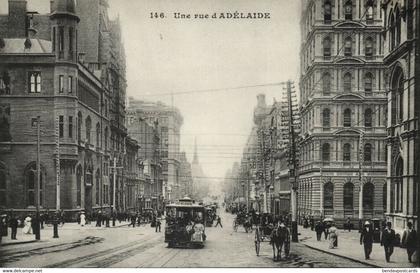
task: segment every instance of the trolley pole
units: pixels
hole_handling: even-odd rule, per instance
[[[289,181],[292,187],[291,194],[292,223],[292,242],[298,242],[298,235],[297,212],[298,208],[297,191],[298,187],[297,174],[296,149],[295,136],[293,118],[292,90],[292,82],[288,80],[287,85],[287,91],[289,114],[289,140],[290,138],[289,147]]]

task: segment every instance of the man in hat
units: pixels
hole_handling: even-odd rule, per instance
[[[408,259],[411,264],[412,261],[412,256],[416,250],[417,235],[416,230],[413,229],[413,224],[410,222],[408,222],[407,225],[407,229],[404,231],[402,239],[402,245],[407,248]]]
[[[382,233],[381,244],[384,248],[386,260],[388,262],[390,262],[390,258],[393,252],[394,248],[394,244],[396,235],[395,236],[395,231],[391,228],[392,226],[391,222],[387,222],[386,228],[384,229]]]
[[[16,235],[17,235],[18,221],[13,212],[14,211],[11,211],[11,215],[9,223],[9,225],[11,228],[11,239],[13,240],[17,240]]]
[[[373,239],[373,229],[368,221],[366,221],[363,229],[362,230],[360,238],[360,245],[364,245],[365,260],[366,259],[370,259],[370,255],[372,251]]]

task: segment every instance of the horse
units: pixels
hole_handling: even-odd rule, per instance
[[[273,251],[273,261],[277,261],[281,259],[281,252],[284,245],[284,250],[286,258],[288,257],[290,248],[290,232],[286,226],[283,223],[273,228],[271,235],[271,239],[270,244],[272,245]],[[277,250],[277,256],[276,253],[276,248]]]

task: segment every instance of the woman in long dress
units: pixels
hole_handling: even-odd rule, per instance
[[[85,226],[86,222],[86,217],[84,213],[83,212],[80,216],[80,223],[82,227]]]
[[[32,218],[28,215],[24,220],[24,226],[23,230],[22,230],[24,234],[32,234],[32,222],[31,224]]]
[[[337,231],[338,233],[337,227],[336,229],[334,222],[331,227],[329,229],[329,239],[330,241],[329,248],[332,249],[338,246],[338,236]]]

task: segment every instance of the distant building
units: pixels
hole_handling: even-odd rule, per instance
[[[136,116],[152,123],[157,121],[159,126],[160,150],[160,157],[162,168],[163,190],[163,196],[167,202],[176,200],[181,197],[179,192],[180,180],[180,130],[183,123],[183,118],[178,109],[166,105],[160,102],[149,102],[137,100],[130,98],[129,101],[129,111],[131,116]]]
[[[388,146],[388,166],[386,190],[387,195],[386,214],[396,231],[401,234],[409,221],[419,228],[417,216],[419,205],[419,176],[420,164],[418,131],[420,127],[419,121],[420,113],[420,56],[419,51],[420,23],[419,0],[408,1],[394,0],[392,1],[382,1],[384,26],[385,30],[383,42],[385,55],[384,63],[387,70],[386,89],[388,96]]]
[[[185,152],[182,152],[180,158],[181,169],[180,180],[180,196],[184,197],[185,196],[193,197],[193,181],[191,165],[188,161]]]
[[[197,145],[197,141],[195,139],[194,153],[193,160],[191,164],[191,170],[193,181],[193,197],[199,200],[203,200],[205,198],[209,196],[209,187],[208,183],[209,183],[208,179],[207,179],[200,163],[199,160]]]

